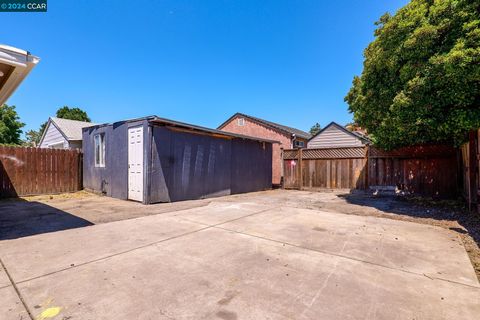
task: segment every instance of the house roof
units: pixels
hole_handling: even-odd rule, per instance
[[[238,134],[228,132],[209,128],[177,121],[159,117],[154,115],[140,118],[136,118],[112,123],[99,124],[90,126],[95,127],[102,127],[117,124],[117,123],[132,122],[147,120],[151,123],[158,125],[162,125],[179,128],[186,129],[190,131],[207,133],[212,135],[252,140],[257,141],[271,143],[279,143],[279,141],[266,139]]]
[[[47,131],[48,125],[54,125],[60,132],[66,140],[71,141],[77,141],[82,140],[82,128],[88,127],[96,125],[95,123],[74,120],[58,118],[56,117],[50,117],[47,124],[46,128],[43,133],[39,144],[42,143]]]
[[[32,55],[27,51],[5,45],[0,45],[0,105],[3,105],[29,73],[41,59]]]
[[[368,143],[371,143],[371,140],[365,135],[359,132],[353,132],[348,130],[343,126],[333,121],[330,123],[319,131],[319,132],[310,138],[309,141],[313,139],[317,136],[319,135],[328,128],[332,126],[334,126],[338,128],[344,132],[359,139],[364,141]]]
[[[276,123],[255,117],[241,113],[236,113],[228,119],[218,127],[219,130],[223,128],[226,124],[236,117],[239,116],[247,118],[259,123],[284,132],[290,134],[294,134],[298,137],[305,139],[310,139],[311,135],[310,133],[294,128]]]
[[[51,120],[59,130],[63,133],[67,140],[82,140],[82,130],[83,128],[95,125],[95,123],[66,119],[54,117],[50,117]]]

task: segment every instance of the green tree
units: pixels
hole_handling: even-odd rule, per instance
[[[22,142],[20,136],[22,132],[21,128],[25,126],[25,124],[19,121],[20,119],[15,109],[15,106],[9,106],[5,104],[0,107],[0,144],[5,144],[20,145]]]
[[[63,106],[57,110],[56,115],[59,118],[74,120],[80,121],[91,122],[91,119],[88,117],[87,113],[79,108],[75,107],[71,108],[67,106]]]
[[[313,136],[317,134],[321,129],[321,126],[318,122],[310,128],[309,133]]]
[[[375,39],[364,51],[364,61],[362,75],[354,78],[352,86],[345,99],[354,115],[355,122],[367,129],[376,144],[387,149],[408,145],[435,142],[443,142],[459,144],[463,142],[469,130],[480,127],[480,1],[456,0],[413,0],[394,15],[385,14],[376,22]]]
[[[26,138],[26,142],[25,145],[27,146],[36,147],[38,144],[41,137],[40,132],[35,130],[30,130],[25,133]],[[42,131],[43,133],[43,130]]]

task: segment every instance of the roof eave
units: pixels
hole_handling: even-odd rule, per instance
[[[0,89],[0,105],[4,104],[36,65],[41,60],[37,57],[32,55],[26,51],[19,49],[3,45],[0,45],[0,63],[8,65],[14,68],[7,80]]]

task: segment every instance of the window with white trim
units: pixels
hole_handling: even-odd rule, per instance
[[[94,151],[95,163],[95,167],[105,167],[105,135],[106,134],[102,133],[100,134],[96,134],[94,137]]]
[[[238,118],[237,121],[237,125],[240,126],[244,126],[245,122],[245,119],[243,118]]]

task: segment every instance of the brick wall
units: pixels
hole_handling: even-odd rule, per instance
[[[292,148],[290,136],[289,134],[284,133],[269,128],[252,121],[247,118],[244,118],[244,126],[238,126],[237,117],[235,117],[220,130],[256,137],[279,141],[281,145],[277,144],[273,144],[272,165],[272,184],[276,185],[280,184],[282,172],[281,167],[282,163],[281,154],[281,149],[288,149]]]

